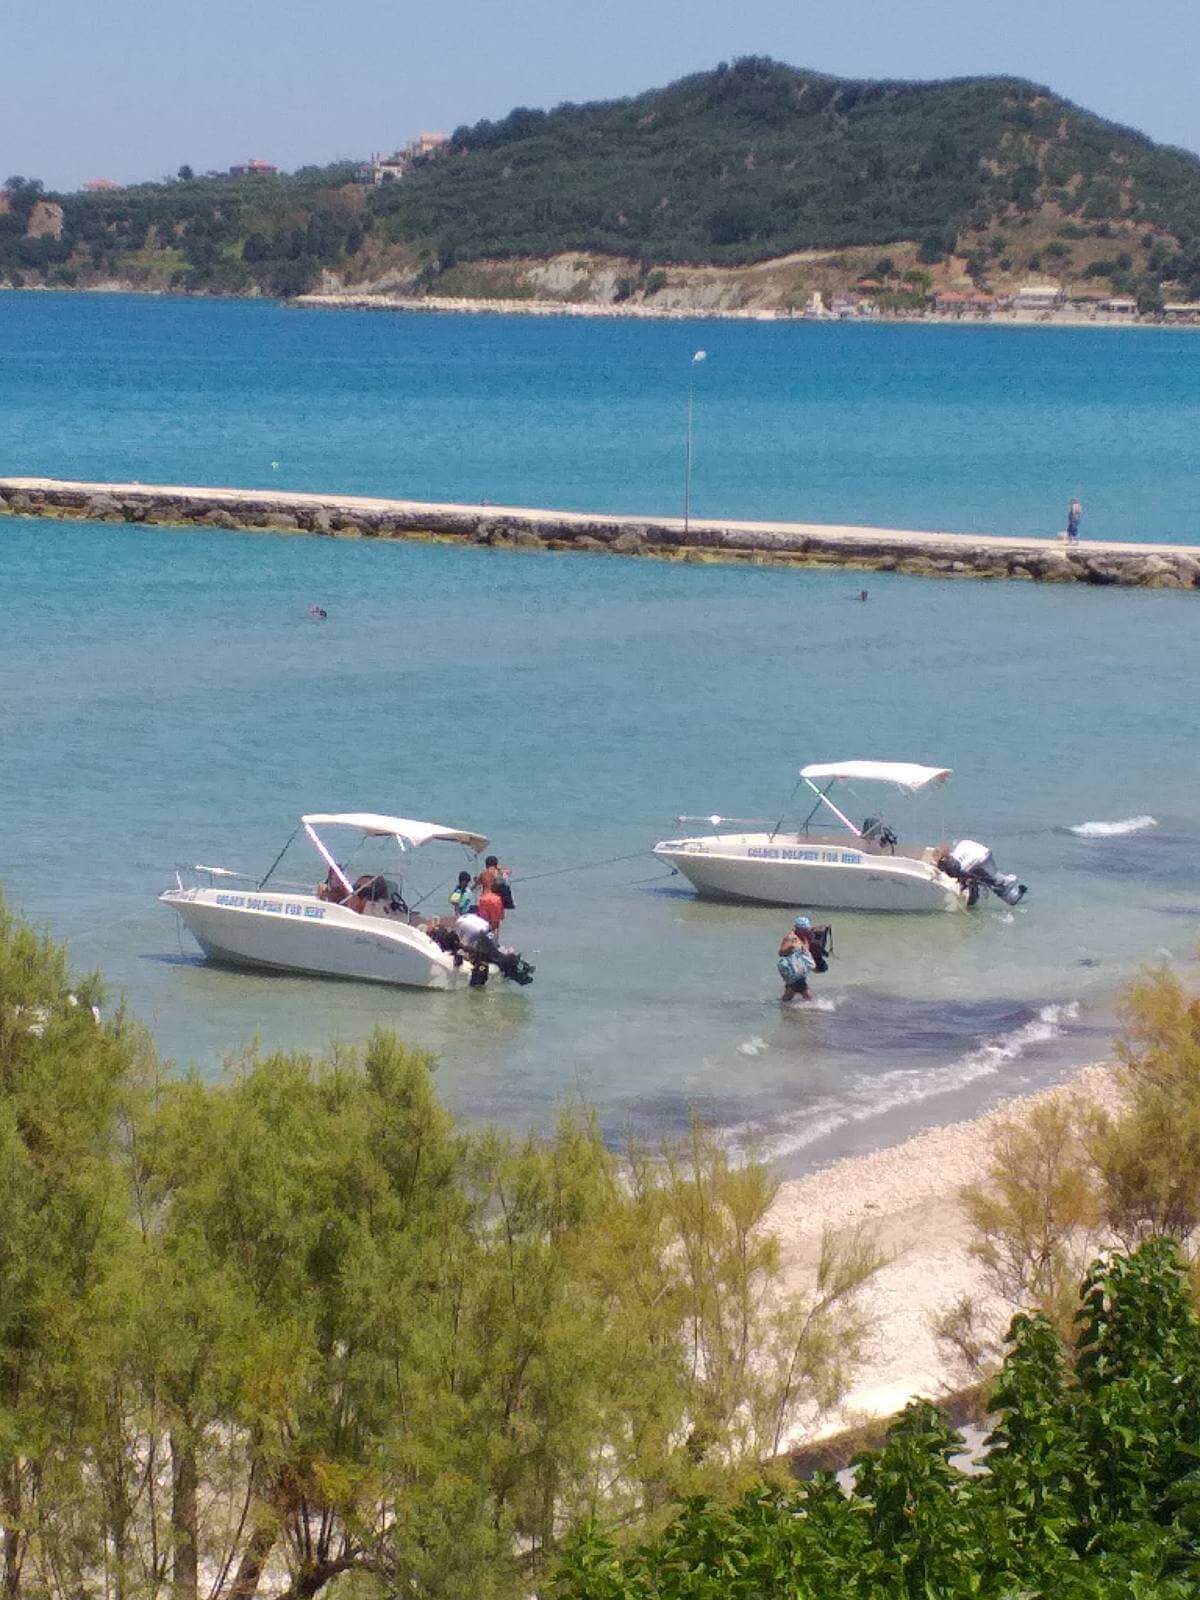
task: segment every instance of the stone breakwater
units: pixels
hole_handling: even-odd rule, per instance
[[[183,527],[197,526],[330,536],[440,540],[496,547],[607,553],[699,562],[724,561],[898,572],[913,575],[1088,583],[1092,585],[1200,589],[1200,546],[1084,541],[1075,544],[1035,539],[794,523],[623,516],[485,505],[464,505],[260,490],[69,482],[50,479],[0,478],[0,514]]]

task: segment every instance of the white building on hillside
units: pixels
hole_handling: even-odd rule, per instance
[[[421,132],[418,137],[389,155],[373,153],[369,162],[361,171],[362,179],[376,186],[389,182],[399,181],[410,169],[415,160],[437,154],[449,143],[449,136],[439,132]]]
[[[1012,310],[1017,311],[1050,311],[1060,308],[1065,294],[1060,286],[1049,284],[1025,284],[1020,287],[1012,299]]]

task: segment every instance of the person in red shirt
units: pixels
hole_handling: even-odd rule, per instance
[[[483,894],[494,890],[497,880],[505,869],[501,869],[495,855],[486,856],[484,867],[473,881],[473,886],[479,889]]]
[[[498,935],[504,915],[504,903],[493,885],[488,885],[480,894],[477,905],[477,913],[488,921],[494,937]]]

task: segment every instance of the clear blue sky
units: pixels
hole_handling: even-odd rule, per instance
[[[287,168],[393,147],[424,129],[445,129],[513,108],[626,95],[741,55],[759,54],[846,76],[921,78],[1007,72],[1041,81],[1085,106],[1165,141],[1200,150],[1200,101],[1194,89],[1200,8],[1185,0],[893,0],[671,0],[233,0],[10,0],[0,8],[0,39],[6,66],[0,113],[0,181],[11,172],[40,178],[50,187],[71,188],[94,176],[125,182],[160,176],[186,162],[200,171],[257,155]]]

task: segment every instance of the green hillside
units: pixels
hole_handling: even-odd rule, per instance
[[[591,248],[676,262],[743,263],[810,248],[873,244],[914,237],[946,250],[971,225],[1052,205],[1064,215],[1090,221],[1131,219],[1168,231],[1182,242],[1200,239],[1200,160],[1103,121],[1026,81],[989,78],[930,83],[867,82],[831,78],[754,57],[628,100],[540,112],[518,109],[502,121],[457,130],[451,150],[381,196],[380,213],[396,239],[443,238],[464,258]]]
[[[1200,159],[1111,124],[1028,82],[1001,77],[911,84],[838,79],[751,57],[629,99],[543,111],[517,109],[501,121],[460,128],[444,151],[418,161],[398,182],[371,189],[350,165],[242,180],[192,177],[97,194],[41,195],[37,184],[13,179],[0,203],[0,278],[14,284],[121,282],[204,292],[294,294],[315,287],[326,269],[348,286],[406,274],[417,290],[464,282],[464,266],[586,251],[642,264],[641,285],[655,263],[741,267],[802,251],[886,247],[907,240],[929,266],[956,252],[980,285],[1038,272],[1137,293],[1151,305],[1164,291],[1200,296]]]

